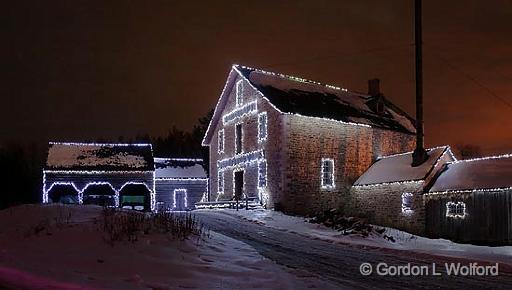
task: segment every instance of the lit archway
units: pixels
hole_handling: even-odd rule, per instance
[[[79,204],[79,192],[76,187],[72,184],[52,184],[50,188],[48,189],[47,194],[48,198],[48,202],[56,203],[73,204]]]
[[[141,183],[130,183],[123,186],[119,191],[119,205],[123,208],[148,211],[151,210],[151,192],[145,184]]]
[[[116,192],[112,186],[108,183],[99,183],[95,184],[89,184],[83,189],[82,194],[83,204],[93,204],[103,206],[111,207],[116,206]]]

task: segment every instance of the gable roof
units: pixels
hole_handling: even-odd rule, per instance
[[[403,111],[382,97],[385,107],[384,111],[380,114],[372,110],[372,103],[376,102],[376,97],[349,91],[345,89],[300,78],[261,70],[238,65],[233,65],[222,93],[215,110],[212,120],[203,140],[203,145],[209,145],[212,136],[210,131],[220,119],[220,113],[223,109],[227,101],[228,96],[234,80],[238,74],[244,79],[279,111],[286,114],[295,114],[310,117],[315,117],[334,120],[351,124],[355,124],[392,130],[411,134],[415,133],[414,120]]]
[[[412,152],[409,152],[382,157],[375,162],[354,184],[354,186],[361,186],[386,183],[404,182],[425,180],[431,173],[443,155],[448,154],[450,159],[455,160],[448,145],[429,149],[427,149],[428,160],[419,166],[413,167],[411,166],[412,160]]]
[[[483,190],[510,188],[512,187],[512,153],[507,155],[495,156],[466,160],[462,160],[450,163],[445,166],[445,170],[437,177],[429,191],[432,192],[469,191],[478,189]]]
[[[172,158],[155,158],[155,178],[206,178],[206,172],[203,166],[203,159],[194,159]]]
[[[50,142],[49,144],[47,160],[45,166],[45,170],[87,170],[110,171],[150,171],[154,170],[153,154],[151,144],[114,144],[92,143],[64,143]]]

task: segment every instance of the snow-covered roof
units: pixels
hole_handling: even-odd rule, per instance
[[[375,162],[354,184],[354,186],[359,186],[386,183],[390,183],[408,181],[417,181],[426,179],[432,172],[437,163],[446,152],[450,161],[453,161],[454,159],[448,146],[435,147],[427,150],[429,158],[421,166],[411,167],[412,159],[412,152],[409,152],[382,157]]]
[[[45,168],[47,170],[100,170],[139,171],[154,170],[153,154],[151,144],[113,144],[91,143],[62,143],[50,142],[48,150],[48,155]]]
[[[203,145],[208,145],[211,139],[211,129],[219,120],[219,115],[226,103],[225,96],[229,94],[234,78],[239,74],[250,82],[252,86],[271,102],[280,112],[334,120],[343,122],[387,129],[414,134],[415,130],[414,120],[403,111],[381,96],[384,103],[384,110],[380,114],[371,109],[377,101],[376,97],[349,91],[345,89],[300,78],[261,70],[238,65],[234,65],[229,75],[225,87],[217,105],[212,120],[203,140]]]
[[[370,104],[375,97],[364,94],[352,92],[335,86],[325,85],[316,82],[242,66],[235,66],[252,85],[266,97],[282,112],[299,114],[305,116],[325,118],[346,122],[364,124],[372,126],[410,133],[415,133],[414,120],[388,101],[386,101],[383,113],[379,114],[372,109]]]
[[[479,158],[468,160],[461,160],[447,164],[445,169],[437,178],[428,192],[460,191],[479,189],[489,189],[508,188],[512,187],[512,154],[507,155]]]
[[[155,178],[206,178],[206,172],[203,166],[203,159],[195,159],[173,158],[155,158]]]

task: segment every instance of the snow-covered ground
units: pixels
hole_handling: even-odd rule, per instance
[[[246,220],[277,229],[283,230],[317,239],[326,240],[335,243],[340,243],[388,249],[406,250],[435,255],[493,262],[498,262],[505,264],[512,265],[512,246],[491,247],[457,243],[444,239],[431,239],[410,234],[406,232],[391,228],[387,228],[382,236],[374,233],[366,238],[359,235],[344,235],[337,231],[319,224],[308,223],[305,218],[286,215],[277,211],[259,209],[255,210],[243,210],[237,211],[229,209],[222,210],[218,210],[230,215],[236,215]],[[382,237],[384,235],[392,236],[396,242],[392,242]]]
[[[25,205],[0,211],[0,288],[17,289],[225,289],[335,289],[335,287],[306,273],[288,271],[260,255],[251,247],[244,243],[213,232],[210,238],[203,241],[192,239],[181,241],[171,239],[165,235],[154,234],[141,236],[137,242],[119,242],[111,246],[104,241],[98,223],[101,213],[101,208],[92,206],[36,205]]]

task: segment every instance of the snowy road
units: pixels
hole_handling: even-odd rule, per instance
[[[212,230],[249,244],[261,254],[279,264],[295,269],[307,271],[343,288],[366,289],[438,289],[442,288],[453,289],[512,289],[512,269],[504,267],[500,268],[499,276],[488,276],[484,277],[474,276],[448,276],[443,270],[443,276],[405,277],[379,276],[375,274],[368,276],[361,275],[359,268],[364,261],[374,266],[383,261],[389,265],[404,265],[408,263],[431,268],[432,262],[444,270],[444,263],[461,262],[464,266],[474,261],[434,256],[406,251],[370,248],[356,245],[335,244],[321,240],[310,238],[296,234],[263,226],[220,211],[200,211],[195,214],[204,223],[209,226]]]

